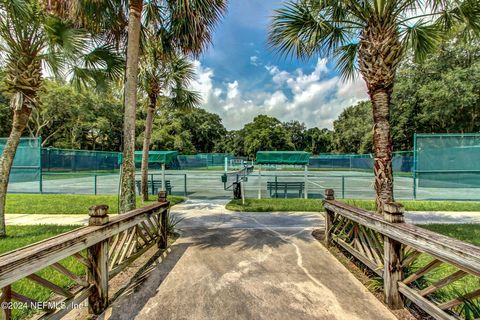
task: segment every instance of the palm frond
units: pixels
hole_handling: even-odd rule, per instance
[[[342,46],[336,49],[335,55],[336,59],[336,68],[338,69],[343,80],[351,80],[355,78],[358,72],[357,59],[358,48],[359,44],[357,43],[351,43]]]
[[[442,30],[437,26],[432,24],[428,24],[422,21],[418,21],[411,26],[407,26],[403,31],[402,38],[403,36],[403,45],[405,50],[409,48],[413,49],[414,57],[415,61],[421,61],[425,59],[429,53],[433,52],[436,47],[440,41],[442,36]]]

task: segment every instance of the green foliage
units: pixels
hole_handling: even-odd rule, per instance
[[[373,151],[372,131],[373,125],[371,102],[361,102],[356,105],[346,108],[334,122],[334,147],[336,152],[343,153],[369,153]]]
[[[175,150],[185,154],[209,152],[213,152],[216,142],[221,140],[227,132],[221,122],[221,118],[217,115],[198,108],[194,108],[189,111],[166,109],[160,110],[160,115],[156,117],[153,128],[152,137],[152,145],[151,150]],[[139,146],[143,138],[141,135],[137,141]]]
[[[29,128],[31,136],[42,136],[43,146],[73,149],[84,149],[118,151],[121,142],[122,130],[122,101],[110,92],[99,93],[89,90],[78,90],[69,85],[47,80],[39,95],[39,109],[34,111],[29,124]]]

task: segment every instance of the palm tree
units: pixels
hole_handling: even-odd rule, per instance
[[[140,51],[142,31],[148,26],[155,25],[157,30],[161,26],[168,29],[172,37],[172,42],[179,51],[186,55],[199,56],[211,41],[213,29],[226,10],[226,0],[119,0],[97,1],[69,0],[41,0],[49,4],[48,9],[61,16],[66,16],[75,21],[78,25],[83,26],[97,33],[101,33],[104,40],[113,41],[119,49],[126,45],[126,68],[124,92],[124,130],[123,157],[120,194],[120,212],[125,212],[136,207],[135,186],[135,165],[134,161],[136,106],[137,95],[138,65]],[[125,34],[125,26],[128,30]]]
[[[480,13],[478,0],[455,1],[443,0],[422,1],[418,0],[347,0],[343,1],[331,0],[290,0],[282,8],[275,11],[269,35],[269,43],[284,56],[293,56],[303,59],[317,54],[333,58],[343,79],[352,79],[359,71],[367,85],[368,92],[372,103],[373,115],[373,137],[375,157],[374,166],[377,211],[382,213],[384,204],[393,201],[392,148],[389,119],[390,103],[397,68],[409,50],[413,51],[413,59],[420,60],[426,57],[436,46],[445,30],[451,28],[456,22],[464,22],[473,29],[480,30]]]
[[[137,97],[138,65],[140,50],[140,42],[141,20],[143,4],[143,0],[129,0],[128,33],[125,79],[124,96],[124,115],[123,138],[123,160],[121,169],[120,186],[120,212],[126,212],[136,207],[135,180],[135,164],[134,160],[135,142],[135,132],[136,110]]]
[[[145,9],[144,20],[146,26],[167,26],[173,46],[179,49],[182,53],[197,56],[203,51],[205,47],[211,40],[211,35],[214,27],[226,9],[226,0],[200,0],[174,1],[159,0],[145,2]],[[122,165],[121,190],[120,197],[121,211],[125,212],[135,207],[135,165],[134,161],[135,135],[136,86],[138,71],[138,51],[141,22],[140,15],[132,20],[132,9],[136,10],[135,16],[142,11],[141,0],[130,0],[130,7],[127,58],[127,70],[125,88],[125,111],[124,134],[124,161]],[[131,46],[137,46],[136,50],[131,49],[131,54],[129,50]],[[152,28],[158,30],[161,28]]]
[[[101,58],[101,48],[95,48],[88,41],[88,34],[83,30],[74,28],[70,23],[48,13],[38,0],[0,0],[0,48],[2,52],[1,61],[5,68],[7,89],[11,95],[11,106],[13,110],[12,129],[0,159],[0,238],[6,235],[4,214],[5,214],[6,195],[12,164],[21,136],[27,125],[33,109],[37,108],[37,95],[42,85],[43,79],[44,66],[48,67],[49,73],[56,76],[61,76],[70,71],[73,79],[84,78],[83,83],[92,83],[96,81],[92,77],[105,78],[119,71],[113,65],[104,61],[106,54]],[[94,48],[89,53],[85,52],[84,47]]]
[[[146,107],[146,114],[141,169],[141,191],[144,202],[148,200],[148,162],[151,137],[154,117],[158,105],[161,108],[181,109],[187,111],[199,105],[201,101],[201,97],[198,93],[188,90],[188,86],[195,76],[195,72],[194,65],[185,57],[175,52],[172,47],[168,46],[168,41],[169,37],[161,39],[156,37],[148,38],[148,43],[143,53],[142,60],[140,64],[140,72],[141,86],[143,90],[148,98],[148,103]]]

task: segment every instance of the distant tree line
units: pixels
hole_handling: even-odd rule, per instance
[[[307,127],[299,121],[282,122],[274,117],[259,115],[241,129],[229,131],[224,127],[219,116],[199,108],[189,110],[158,108],[154,121],[152,136],[152,150],[176,150],[185,154],[209,152],[230,152],[240,156],[254,157],[257,150],[304,150],[314,154],[334,152],[339,153],[372,153],[372,115],[370,102],[365,101],[345,109],[333,123],[333,130]],[[443,44],[438,53],[419,64],[408,61],[400,68],[392,99],[393,105],[391,115],[393,146],[396,151],[413,149],[413,133],[433,133],[480,132],[480,45],[477,40],[464,41],[455,38]],[[44,147],[117,151],[121,150],[123,116],[121,91],[115,88],[100,94],[90,90],[77,90],[70,84],[47,80],[39,95],[40,108],[34,110],[24,136],[42,136]],[[10,130],[11,121],[10,96],[3,91],[4,73],[0,73],[0,136],[7,136]],[[137,149],[141,150],[146,113],[144,108],[139,108],[137,116]]]

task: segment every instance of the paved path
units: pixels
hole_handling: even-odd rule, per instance
[[[417,224],[423,224],[440,223],[444,224],[465,223],[471,223],[480,224],[480,212],[424,212],[419,211],[417,212],[405,212],[406,222]],[[37,214],[33,215],[25,214],[6,214],[6,225],[21,225],[44,224],[78,225],[84,225],[88,223],[88,215],[84,214],[80,215],[55,215]],[[301,212],[273,212],[272,215],[283,215],[287,216],[292,215],[311,215],[315,213]],[[225,211],[223,206],[217,203],[215,206],[216,210],[220,213]],[[256,217],[266,215],[264,214],[254,213],[250,214],[246,213],[242,213],[242,216],[251,215]],[[319,219],[323,219],[323,215],[319,215]],[[225,203],[223,200],[219,203]]]
[[[134,293],[121,297],[107,313],[113,319],[252,319],[396,319],[361,283],[320,244],[311,235],[311,231],[324,223],[318,214],[274,214],[268,213],[242,214],[227,212],[222,201],[203,203],[190,201],[174,208],[174,213],[184,219],[180,225],[182,237],[177,240],[167,258],[152,271],[146,280]]]

